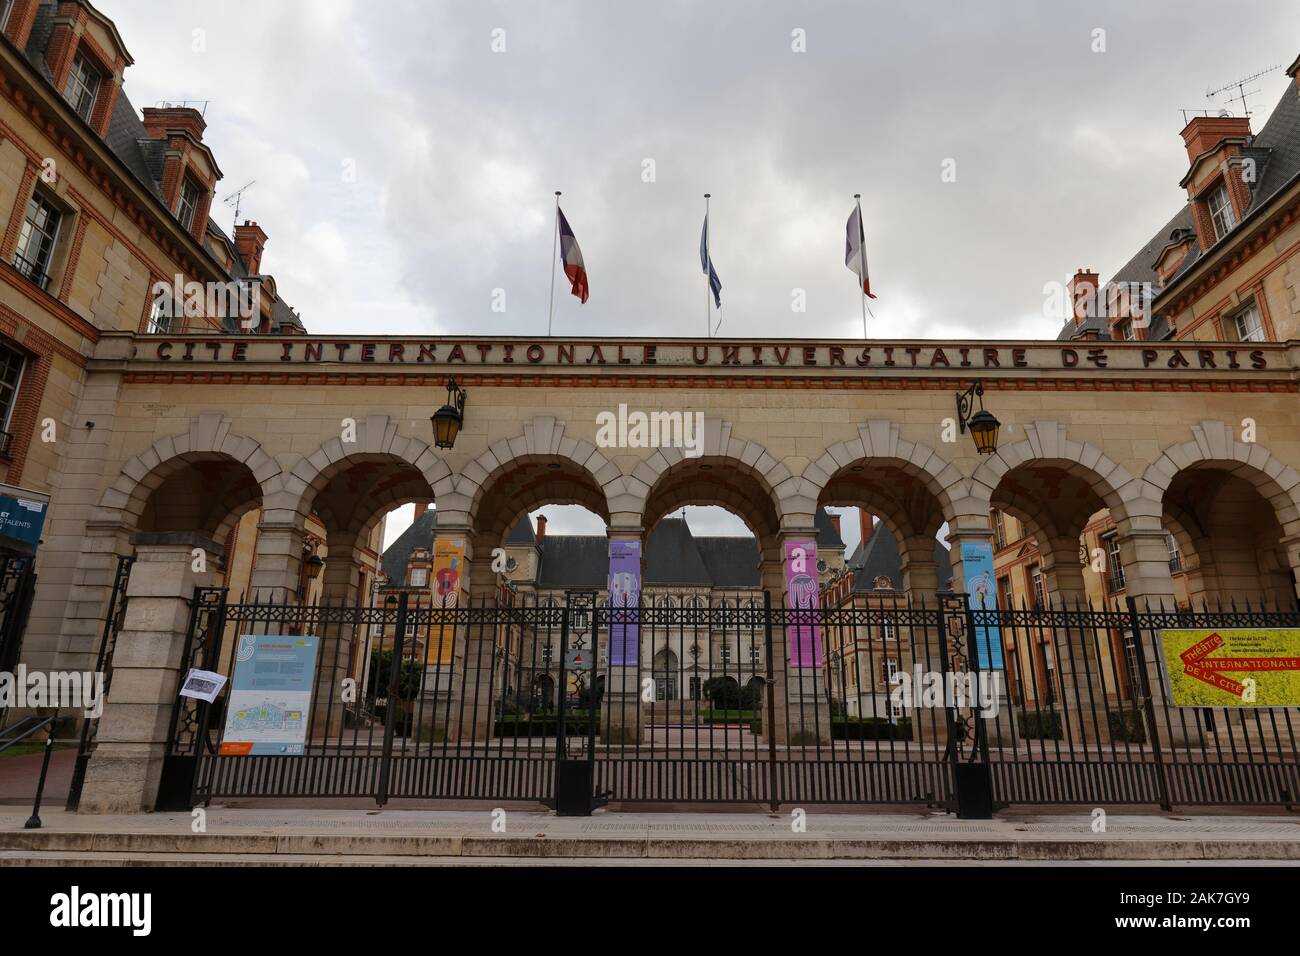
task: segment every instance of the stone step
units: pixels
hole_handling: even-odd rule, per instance
[[[833,838],[791,835],[754,838],[698,837],[650,837],[451,834],[445,835],[314,833],[131,833],[0,830],[0,865],[25,865],[51,861],[121,863],[179,860],[220,865],[231,859],[256,859],[264,862],[365,860],[400,860],[416,863],[430,860],[522,858],[544,859],[705,860],[983,860],[1060,861],[1300,860],[1300,839],[1222,837],[1209,839],[1194,836],[1069,838],[1020,834],[1016,836],[896,836]]]

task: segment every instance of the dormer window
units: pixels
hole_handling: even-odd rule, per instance
[[[64,92],[65,97],[79,116],[86,121],[90,121],[102,79],[100,74],[89,62],[84,55],[78,53],[69,72]]]
[[[1215,233],[1215,241],[1221,240],[1236,224],[1229,194],[1226,185],[1220,185],[1210,195],[1208,199],[1208,206]]]
[[[198,185],[187,175],[182,182],[177,214],[178,219],[186,231],[192,231],[195,215],[199,204],[200,190]]]

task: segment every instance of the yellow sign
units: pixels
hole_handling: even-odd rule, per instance
[[[431,595],[433,610],[425,660],[430,664],[450,664],[453,660],[455,629],[454,614],[440,614],[438,610],[456,608],[467,583],[464,578],[465,538],[436,537],[434,543],[433,572]]]
[[[1300,705],[1300,628],[1219,628],[1215,629],[1166,629],[1159,632],[1173,705],[1187,707],[1230,706],[1282,707]]]

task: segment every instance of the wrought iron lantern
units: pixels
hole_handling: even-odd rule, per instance
[[[984,387],[977,382],[964,392],[956,395],[959,429],[964,433],[969,429],[978,452],[985,455],[994,453],[996,449],[1000,422],[983,407]],[[972,414],[972,409],[976,395],[980,400],[980,409]]]
[[[447,386],[448,394],[446,403],[431,416],[431,422],[434,434],[435,444],[438,448],[449,449],[453,447],[463,423],[466,392],[458,386],[454,378],[448,380]]]

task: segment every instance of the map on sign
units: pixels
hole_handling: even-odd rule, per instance
[[[1167,629],[1159,632],[1172,704],[1185,707],[1228,706],[1282,707],[1300,705],[1300,628],[1220,628],[1216,629]]]
[[[220,753],[224,755],[301,755],[304,751],[319,638],[312,636],[240,635],[236,656],[235,668],[227,703],[225,728]]]

